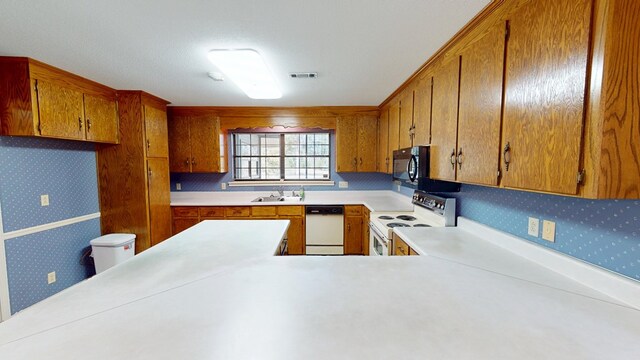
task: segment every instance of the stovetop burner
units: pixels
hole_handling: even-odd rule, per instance
[[[390,228],[403,227],[408,227],[412,226],[407,224],[401,223],[390,223],[386,226]]]
[[[400,215],[395,218],[406,221],[415,221],[416,219],[416,217],[408,215]]]
[[[417,224],[413,225],[413,227],[431,227],[431,225],[425,224]]]
[[[391,216],[385,215],[381,215],[383,216],[379,216],[378,219],[387,220],[391,220],[395,219]]]

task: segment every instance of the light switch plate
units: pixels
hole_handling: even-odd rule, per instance
[[[53,272],[48,273],[47,278],[48,284],[51,284],[56,282],[56,275],[55,271]]]
[[[348,182],[344,181],[340,181],[339,184],[339,188],[348,188]]]
[[[176,183],[176,190],[180,191],[181,189],[181,183]]]
[[[528,235],[535,237],[539,237],[539,219],[537,218],[529,217],[528,220]]]
[[[225,182],[221,183],[221,188],[222,190],[226,190],[227,188],[227,183],[223,183]]]
[[[543,239],[551,242],[555,242],[555,222],[544,220],[543,223],[542,237]]]
[[[43,196],[42,194],[40,198],[41,202],[41,206],[49,206],[49,198],[48,194],[44,194]]]

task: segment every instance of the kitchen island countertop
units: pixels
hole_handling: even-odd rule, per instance
[[[287,221],[239,221],[205,221],[132,259],[128,262],[38,304],[0,325],[0,359],[122,359],[541,359],[632,359],[640,352],[640,311],[595,297],[434,256],[390,257],[284,257],[272,256],[286,229]],[[73,306],[84,311],[84,316],[62,318],[58,314]],[[131,288],[147,286],[147,295]],[[145,277],[135,278],[135,269]],[[59,325],[49,319],[57,317]],[[99,304],[92,297],[102,298]]]

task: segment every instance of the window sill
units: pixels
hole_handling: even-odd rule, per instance
[[[233,187],[258,187],[263,186],[267,187],[280,186],[334,186],[336,182],[329,180],[305,181],[297,181],[293,180],[285,181],[265,181],[257,180],[255,181],[233,181],[228,183],[228,186]]]

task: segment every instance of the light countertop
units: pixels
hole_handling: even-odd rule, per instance
[[[228,191],[204,192],[171,192],[171,206],[252,206],[295,205],[364,205],[372,211],[413,211],[413,206],[410,197],[388,190],[381,190],[377,191],[305,191],[305,201],[285,202],[250,202],[256,198],[262,196],[268,196],[274,193],[268,191],[260,192]]]
[[[560,283],[569,279],[528,279],[470,265],[439,256],[389,257],[318,257],[272,256],[286,228],[287,221],[205,221],[134,258],[128,262],[38,304],[0,325],[0,358],[15,359],[303,359],[572,359],[634,359],[640,351],[640,311],[579,292],[580,284],[570,289]],[[146,291],[131,288],[146,285]]]

